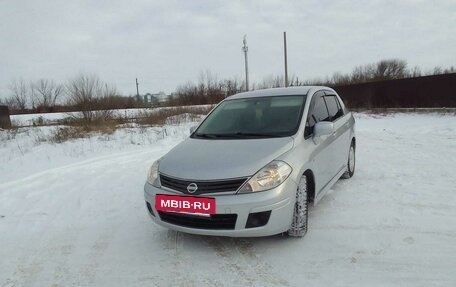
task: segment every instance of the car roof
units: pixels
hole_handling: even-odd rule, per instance
[[[321,86],[293,86],[295,87],[279,88],[275,88],[263,89],[246,92],[239,93],[226,98],[227,100],[236,99],[248,98],[261,97],[280,96],[301,95],[306,95],[311,92],[323,89],[333,91],[332,89],[327,87]]]

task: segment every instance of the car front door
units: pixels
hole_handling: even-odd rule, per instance
[[[313,95],[309,108],[304,135],[306,141],[306,145],[313,150],[310,156],[310,160],[315,179],[315,197],[325,187],[332,177],[333,167],[331,167],[333,154],[332,145],[334,139],[333,135],[324,136],[316,141],[313,137],[313,130],[316,123],[323,121],[330,121],[328,110],[324,98],[324,92],[320,91]]]
[[[350,129],[349,118],[349,114],[345,115],[339,100],[335,94],[330,92],[325,92],[325,96],[324,98],[328,109],[330,120],[334,123],[335,132],[333,138],[334,141],[332,145],[333,158],[332,171],[332,177],[336,176],[341,170],[345,169],[346,164],[348,159]]]

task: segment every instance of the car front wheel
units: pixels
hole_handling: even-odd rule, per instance
[[[306,234],[307,230],[308,222],[308,185],[307,176],[303,175],[300,180],[297,191],[296,196],[296,200],[294,213],[292,222],[291,227],[288,231],[288,236],[298,237],[302,237]]]

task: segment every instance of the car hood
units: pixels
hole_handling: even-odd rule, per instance
[[[256,173],[260,169],[270,162],[289,150],[293,147],[293,137],[285,137],[283,138],[253,139],[217,140],[197,139],[189,138],[175,147],[160,160],[159,168],[159,172],[171,176],[183,179],[198,180],[226,179],[250,176]]]

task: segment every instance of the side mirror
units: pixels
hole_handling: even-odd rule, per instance
[[[198,126],[195,125],[195,126],[190,127],[190,134],[194,134],[193,133],[197,128]]]
[[[313,132],[314,136],[314,138],[318,138],[323,136],[327,136],[333,134],[335,130],[334,125],[332,122],[322,121],[324,122],[319,122],[315,124]]]

